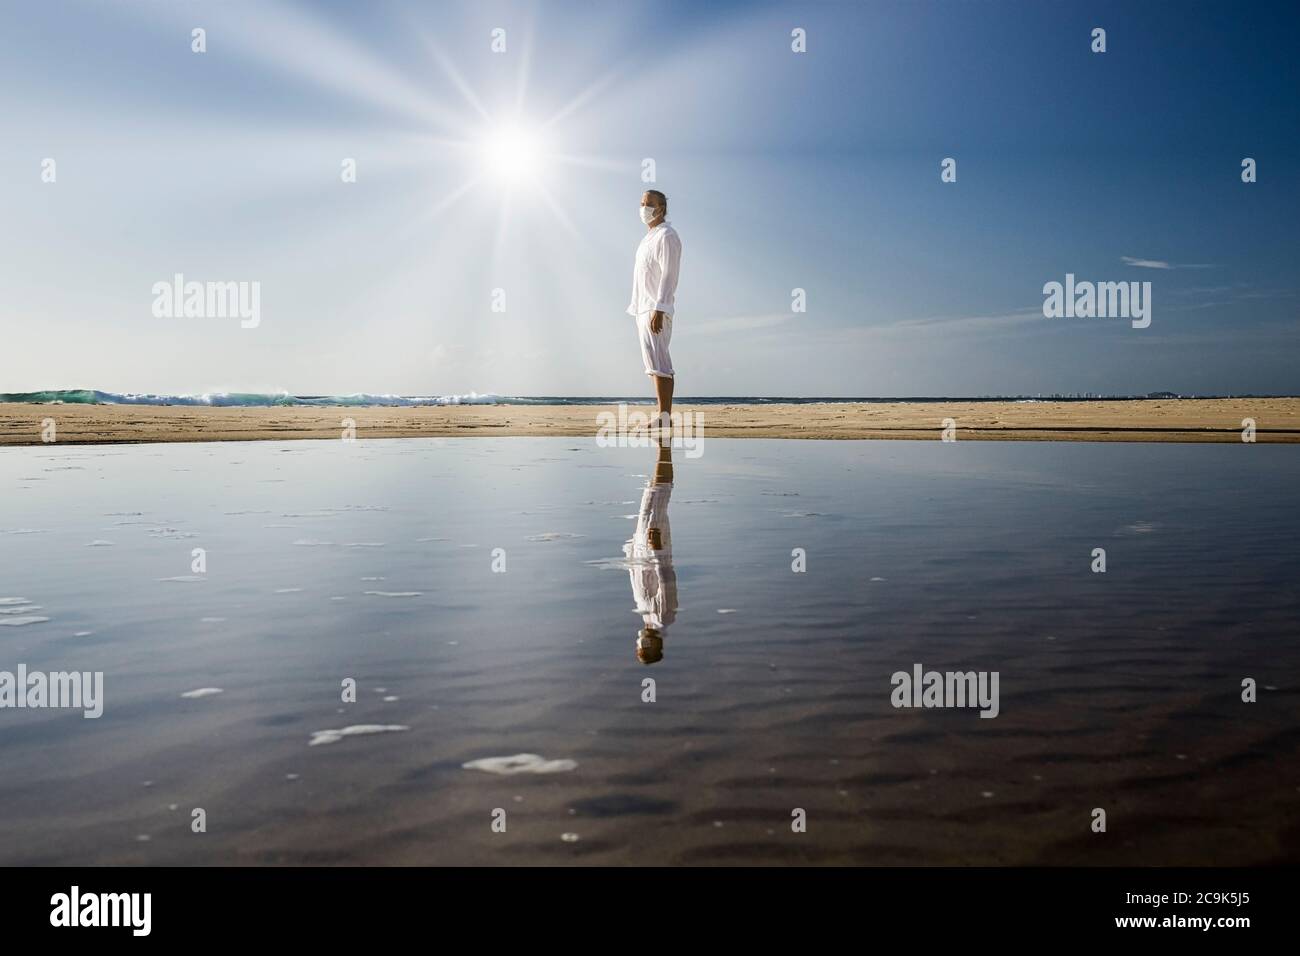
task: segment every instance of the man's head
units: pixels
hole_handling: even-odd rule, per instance
[[[667,216],[667,198],[665,194],[657,190],[648,190],[642,195],[641,206],[643,207],[642,218],[645,223],[650,226],[655,226]]]
[[[636,645],[637,658],[641,663],[649,665],[661,661],[663,657],[663,641],[660,631],[656,628],[645,628],[638,632],[638,639]]]

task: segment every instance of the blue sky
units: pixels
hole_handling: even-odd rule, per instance
[[[644,158],[652,158],[685,247],[673,348],[681,395],[894,395],[1071,392],[1299,393],[1300,126],[1293,4],[1155,3],[369,3],[214,0],[5,0],[0,38],[0,255],[1,391],[80,387],[159,392],[634,394],[647,390],[626,305]],[[1044,319],[1042,285],[1070,273],[1091,281],[1152,281],[1153,323],[1143,330],[1117,319]],[[248,330],[229,318],[155,318],[151,286],[179,272],[192,280],[260,282],[261,324]],[[503,127],[523,129],[529,158],[513,181],[493,168],[482,143]],[[1242,157],[1258,160],[1258,183],[1240,182]],[[1090,52],[1092,28],[1107,29],[1107,52]],[[191,52],[191,28],[207,30],[207,53]],[[940,182],[940,160],[957,160],[957,182]],[[791,312],[791,289],[806,289],[808,312]],[[807,53],[791,52],[793,28],[807,30]],[[356,159],[357,182],[340,181],[342,159]],[[43,159],[57,161],[57,182],[41,182]],[[506,52],[491,51],[493,29],[505,29]],[[505,312],[492,312],[493,290],[505,289]]]

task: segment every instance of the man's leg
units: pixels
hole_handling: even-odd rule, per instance
[[[674,382],[672,365],[668,350],[672,330],[671,317],[667,317],[659,333],[652,333],[649,326],[652,315],[643,313],[637,316],[638,333],[646,372],[653,378],[657,404],[655,420],[666,427],[671,421],[665,417],[671,414]]]
[[[658,455],[653,478],[653,484],[672,484],[674,479],[671,444],[661,444],[658,450]]]
[[[671,414],[675,378],[656,375],[653,377],[655,384],[658,416],[666,428],[669,421],[663,417]]]

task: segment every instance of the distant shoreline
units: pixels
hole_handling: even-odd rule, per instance
[[[653,405],[653,400],[649,395],[617,396],[508,395],[499,393],[474,393],[416,396],[375,393],[354,393],[335,395],[291,394],[287,392],[218,392],[175,394],[108,392],[94,389],[52,389],[39,391],[0,393],[0,404],[6,403],[254,408],[307,407],[432,407],[469,405],[562,406]],[[934,395],[889,396],[678,396],[678,403],[704,406],[745,405],[882,404],[1108,402],[1299,398],[1293,395],[1182,395],[1170,392],[1154,392],[1138,395],[1078,393],[1061,394],[952,396]]]
[[[674,410],[700,416],[706,438],[725,438],[938,440],[946,418],[953,420],[956,440],[1199,442],[1243,443],[1243,419],[1253,419],[1257,443],[1300,443],[1300,398],[1226,398],[1218,399],[1106,399],[1059,401],[922,400],[918,401],[700,404],[685,401]],[[367,406],[251,406],[64,404],[0,402],[0,446],[42,445],[42,429],[53,421],[55,444],[74,444],[339,439],[351,421],[358,439],[428,437],[546,436],[595,439],[601,412],[617,412],[617,405],[545,405],[459,404],[397,407]]]

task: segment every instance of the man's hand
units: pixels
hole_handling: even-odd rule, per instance
[[[651,332],[657,334],[662,331],[664,319],[664,313],[661,311],[656,311],[652,313],[649,325]]]

